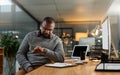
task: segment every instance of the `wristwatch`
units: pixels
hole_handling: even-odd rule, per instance
[[[43,47],[43,52],[46,53],[48,51],[44,48]]]

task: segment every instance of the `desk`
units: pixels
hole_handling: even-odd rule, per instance
[[[55,68],[42,66],[33,71],[30,71],[32,72],[25,74],[28,75],[120,75],[120,72],[97,72],[96,73],[95,68],[98,63],[99,62],[95,62],[91,61],[86,64],[80,65],[78,65],[73,67],[61,68]]]

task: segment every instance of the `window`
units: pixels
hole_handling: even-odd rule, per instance
[[[11,12],[11,6],[12,4],[10,0],[0,0],[0,12]]]
[[[11,12],[11,5],[2,5],[0,11],[1,12]]]
[[[22,11],[17,5],[16,8],[16,12],[22,12]]]

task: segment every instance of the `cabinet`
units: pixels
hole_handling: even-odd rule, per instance
[[[4,75],[3,72],[4,67],[3,69],[4,58],[4,48],[1,48],[0,46],[0,75]]]

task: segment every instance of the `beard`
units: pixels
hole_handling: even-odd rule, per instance
[[[46,38],[50,39],[51,37],[51,35],[43,33],[44,34],[42,34],[44,38]]]
[[[40,37],[41,36],[45,38],[50,39],[51,38],[53,33],[49,33],[49,34],[41,31],[40,29],[37,36]]]

